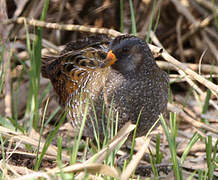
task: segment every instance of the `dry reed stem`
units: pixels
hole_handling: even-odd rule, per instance
[[[79,163],[71,165],[72,166],[67,166],[61,169],[60,168],[48,169],[47,172],[40,172],[42,173],[35,172],[22,176],[16,179],[17,180],[27,180],[27,179],[35,177],[36,178],[43,177],[47,179],[49,179],[49,173],[50,175],[62,172],[81,172],[76,176],[76,180],[82,178],[84,174],[83,172],[86,171],[89,173],[100,173],[117,178],[119,174],[115,168],[105,165],[101,164],[105,158],[108,153],[113,151],[118,145],[135,127],[135,126],[130,123],[126,123],[124,127],[118,132],[118,136],[114,137],[109,146],[103,149],[99,152],[83,163]],[[96,161],[96,163],[92,162]]]
[[[161,52],[162,57],[169,62],[170,62],[177,67],[182,70],[187,74],[191,76],[191,77],[195,79],[203,85],[205,86],[212,91],[212,92],[216,97],[218,94],[218,85],[215,84],[208,80],[207,80],[198,74],[187,67],[182,63],[177,60],[173,57],[166,51],[165,50],[162,54]]]
[[[206,64],[202,64],[199,66],[199,64],[187,63],[182,63],[186,66],[194,71],[199,71],[199,67],[200,67],[201,72],[208,73],[208,74],[212,72],[212,73],[217,74],[218,74],[218,66]],[[171,70],[177,70],[177,68],[175,68],[175,66],[167,62],[161,61],[157,61],[158,66],[159,66],[164,69],[166,70],[170,69]]]
[[[211,1],[200,0],[196,0],[198,3],[209,9],[213,12],[215,9],[216,13],[217,15],[218,13],[218,6],[214,5],[213,5]]]
[[[210,50],[214,56],[217,62],[218,62],[218,52],[217,48],[209,38],[205,32],[203,30],[201,33],[203,37],[203,38]]]
[[[218,134],[218,129],[212,127],[212,126],[204,124],[205,123],[200,122],[195,120],[189,116],[180,108],[179,108],[172,104],[168,103],[168,109],[173,112],[175,112],[179,115],[183,117],[185,121],[186,121],[193,125],[194,127],[199,128],[206,129],[204,130],[210,131],[216,134]]]
[[[176,0],[171,0],[172,2],[176,7],[177,11],[181,13],[182,15],[186,17],[186,18],[190,23],[195,25],[196,27],[198,26],[198,22],[190,12],[181,2],[182,1]]]
[[[126,168],[122,173],[120,177],[120,180],[127,180],[129,179],[131,175],[134,171],[142,158],[148,147],[151,137],[147,137],[144,143],[138,152],[134,155],[133,155],[132,159]]]
[[[121,35],[123,34],[113,29],[99,28],[89,27],[81,25],[62,25],[55,23],[48,23],[41,21],[33,19],[27,19],[23,17],[20,17],[16,19],[11,19],[4,23],[7,23],[5,24],[13,23],[24,24],[25,21],[28,25],[35,26],[49,28],[62,30],[75,31],[87,32],[92,33],[107,34],[114,37]],[[202,77],[195,72],[190,69],[169,54],[167,51],[150,44],[149,45],[149,46],[152,52],[156,53],[160,53],[163,58],[167,61],[171,63],[179,69],[180,69],[186,73],[211,90],[213,94],[218,95],[218,86]]]
[[[6,166],[9,170],[13,170],[14,174],[19,174],[16,176],[24,175],[28,173],[33,173],[34,171],[30,169],[29,169],[26,167],[21,166],[17,166],[9,164],[6,164]]]
[[[11,138],[11,140],[16,141],[14,142],[19,142],[21,141],[22,143],[31,145],[35,147],[38,147],[39,140],[36,136],[34,140],[33,137],[29,137],[29,136],[21,134],[22,133],[16,132],[14,131],[9,129],[2,126],[0,126],[0,132],[4,137]],[[53,146],[55,145],[50,145],[46,153],[49,155],[55,156],[56,158],[57,154],[57,147]],[[63,160],[69,161],[70,157],[64,152],[63,151],[62,156]],[[41,142],[39,151],[41,152],[44,145],[44,142]]]
[[[9,148],[5,148],[6,151],[7,149],[6,156],[8,156],[7,159],[11,158],[9,157],[15,154],[17,155],[21,155],[25,157],[36,158],[37,154],[33,153],[26,152],[15,150],[11,151],[11,149]],[[45,160],[56,160],[57,158],[56,156],[50,155],[44,155],[43,158]],[[0,153],[2,153],[2,151],[0,148]]]
[[[62,24],[63,25],[56,23],[49,23],[34,19],[31,19],[23,17],[19,17],[14,19],[9,19],[9,20],[5,22],[5,24],[16,23],[20,24],[24,24],[25,22],[29,25],[36,27],[40,27],[52,29],[61,30],[72,31],[87,32],[92,33],[107,34],[114,37],[121,35],[123,33],[121,33],[117,31],[112,29],[102,28],[98,28],[81,25],[73,25],[75,24],[70,25]]]
[[[181,39],[182,39],[182,43],[183,42],[186,40],[200,29],[203,28],[204,28],[209,25],[212,20],[214,17],[213,15],[210,15],[201,21],[200,22],[198,25],[199,26],[195,26],[191,24],[189,27],[189,30],[183,35]]]
[[[38,178],[44,178],[48,180],[51,180],[52,178],[51,179],[47,173],[38,171],[39,172],[30,173],[23,176],[17,177],[19,178],[14,178],[14,180],[26,180]]]
[[[109,152],[110,154],[119,144],[121,142],[126,138],[127,138],[130,132],[134,130],[135,126],[129,122],[128,122],[118,131],[117,135],[113,138],[108,146],[104,148],[96,154],[89,159],[83,163],[84,165],[89,164],[94,162],[97,163],[101,163],[105,160],[106,154],[107,156]],[[77,175],[76,179],[81,179],[84,175],[84,173],[82,171],[81,173]]]
[[[105,175],[110,176],[116,178],[118,178],[119,175],[117,170],[113,167],[110,167],[110,166],[98,163],[87,163],[89,164],[81,163],[76,163],[69,166],[65,167],[61,169],[62,168],[58,168],[52,169],[47,171],[47,173],[53,175],[51,174],[62,173],[70,173],[74,172],[81,173],[85,172],[93,174],[99,173]],[[75,179],[81,179],[76,177]]]
[[[210,89],[212,89],[208,87],[211,85],[215,86],[213,87],[217,92],[214,93],[213,91],[212,91],[217,97],[218,91],[218,86],[201,76],[197,74],[197,73],[193,71],[182,63],[177,60],[170,55],[164,48],[160,42],[155,34],[156,33],[151,33],[151,38],[155,44],[157,44],[161,47],[163,52],[161,52],[162,57],[169,62],[176,66],[176,70],[183,76],[190,85],[190,86],[194,88],[197,92],[205,97],[205,93],[187,76],[186,76],[185,72],[191,76],[194,79],[198,80],[199,82],[202,81],[201,83],[203,84],[204,80],[207,84],[207,86],[205,83],[205,87],[206,86]],[[216,109],[217,107],[216,103],[215,103],[211,100],[209,101]],[[159,52],[161,51],[160,49]],[[217,86],[217,88],[215,87]]]

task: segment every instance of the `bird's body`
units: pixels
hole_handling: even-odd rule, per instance
[[[158,67],[146,43],[142,40],[134,36],[124,35],[116,38],[112,40],[104,36],[99,36],[81,41],[70,43],[60,55],[56,57],[48,57],[43,60],[42,72],[43,76],[50,79],[56,92],[59,95],[61,104],[69,111],[68,118],[72,120],[74,128],[78,130],[81,124],[84,114],[86,106],[88,107],[87,117],[84,135],[93,137],[95,128],[99,133],[102,138],[106,128],[113,118],[113,124],[118,116],[118,130],[127,122],[130,121],[135,124],[140,114],[139,125],[137,131],[137,136],[145,135],[150,128],[158,118],[159,114],[165,112],[168,99],[168,75]]]

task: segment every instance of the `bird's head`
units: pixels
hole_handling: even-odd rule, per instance
[[[135,36],[131,35],[123,35],[114,39],[110,44],[108,53],[105,61],[104,66],[109,66],[123,74],[126,74],[134,72],[138,72],[141,67],[145,68],[146,66],[150,66],[154,64],[156,64],[155,63],[154,59],[146,42],[139,38]]]

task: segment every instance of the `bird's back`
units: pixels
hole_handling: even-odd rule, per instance
[[[51,56],[47,56],[43,57],[42,62],[41,72],[43,77],[50,79],[54,88],[54,89],[60,98],[60,104],[65,105],[69,97],[81,90],[86,84],[86,82],[89,76],[102,62],[105,59],[108,47],[109,41],[109,37],[102,35],[97,36],[93,36],[80,40],[75,41],[68,43],[63,51],[59,55]]]

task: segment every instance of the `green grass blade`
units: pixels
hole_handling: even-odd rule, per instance
[[[207,165],[208,169],[208,180],[212,180],[213,178],[214,166],[212,160],[212,147],[213,149],[212,144],[212,137],[210,136],[209,135],[207,141],[205,138],[206,150]]]
[[[153,1],[152,9],[152,13],[150,23],[149,21],[148,33],[146,38],[146,42],[149,43],[150,41],[150,33],[152,29],[153,22],[154,16],[154,12],[156,4],[156,0]]]
[[[211,96],[212,93],[210,89],[207,89],[207,93],[204,104],[202,110],[202,114],[206,114],[208,110],[209,106],[209,103]],[[201,118],[201,121],[207,124],[209,124],[209,123],[205,118]],[[211,70],[210,75],[210,81],[212,81],[212,71],[214,70]]]
[[[61,109],[61,107],[57,107],[54,111],[49,117],[45,123],[45,125],[46,127],[49,123],[54,117]]]
[[[1,133],[0,135],[1,149],[2,154],[1,154],[3,162],[4,165],[5,163],[5,152],[4,143]]]
[[[39,100],[39,104],[40,104],[44,101],[43,100],[45,97],[50,91],[52,87],[51,83],[48,84],[48,85],[42,93]]]
[[[33,93],[32,102],[35,106],[33,108],[34,115],[33,122],[33,127],[37,130],[39,118],[39,102],[38,97],[39,93],[40,81],[40,76],[41,62],[41,58],[42,40],[42,29],[41,27],[37,27],[36,30],[35,38],[33,44],[33,55],[31,59],[31,78],[31,82]],[[40,20],[43,21],[44,21],[46,16],[49,4],[49,0],[46,0],[43,9],[42,14]]]
[[[8,118],[4,117],[3,118],[0,114],[0,125],[4,127],[6,127],[12,130],[15,130],[15,127],[14,126]]]
[[[217,154],[218,150],[217,152],[218,146],[218,140],[217,138],[215,145],[214,144],[214,149],[212,161],[218,163],[218,156]]]
[[[24,128],[26,132],[29,129],[30,129],[31,132],[31,130],[33,122],[33,117],[31,111],[32,102],[30,101],[32,101],[32,97],[33,93],[31,80],[32,80],[33,75],[31,75],[31,69],[30,71],[24,63],[21,64],[24,65],[25,70],[26,69],[30,79],[30,84],[28,93],[28,97],[27,101],[25,114],[24,117],[25,122],[24,124]],[[30,58],[30,64],[32,61],[32,50],[31,45],[29,32],[28,27],[26,21],[24,21],[24,23],[26,34],[26,41],[27,51]],[[29,125],[29,128],[28,127]]]
[[[152,167],[152,171],[154,175],[154,179],[158,179],[159,174],[158,176],[158,170],[156,166],[155,165],[155,158],[150,149],[149,148],[149,152],[150,162]]]
[[[185,180],[192,180],[195,175],[196,175],[196,171],[195,171]]]
[[[120,0],[120,32],[123,33],[124,31],[124,22],[123,9],[123,0]]]
[[[61,162],[62,158],[62,137],[61,136],[57,138],[58,150],[57,158],[57,162]]]
[[[154,29],[153,31],[156,32],[160,18],[160,13],[161,9],[159,7],[158,12],[155,24]]]
[[[60,120],[54,130],[50,132],[47,138],[46,137],[46,141],[44,145],[41,153],[40,156],[36,162],[35,166],[34,167],[35,170],[38,170],[44,156],[49,146],[57,133],[60,128],[60,127],[65,119],[68,112],[65,112],[60,119]]]
[[[30,57],[30,69],[28,73],[29,74],[30,82],[30,88],[29,88],[27,104],[25,115],[25,119],[27,122],[25,126],[25,129],[27,129],[27,125],[29,125],[30,130],[33,126],[35,130],[36,128],[37,130],[39,119],[39,93],[40,79],[41,59],[42,37],[42,30],[41,26],[36,28],[35,38],[33,42],[32,49],[29,35],[28,28],[25,22],[24,21],[26,32],[26,41],[28,53]],[[49,1],[50,0],[46,0],[43,9],[40,21],[44,21],[48,9]]]
[[[149,154],[150,160],[152,171],[154,175],[154,179],[158,179],[158,175],[159,177],[157,167],[155,165],[155,158],[153,154],[149,148]]]
[[[181,160],[181,164],[183,164],[185,159],[190,151],[190,150],[192,147],[198,140],[201,136],[197,133],[196,132],[190,140],[189,143],[186,148],[182,155]]]
[[[159,133],[156,137],[156,158],[155,162],[156,164],[160,164],[162,160],[163,156],[163,154],[160,150],[160,135]]]
[[[137,35],[136,24],[135,18],[133,5],[132,0],[129,0],[130,10],[131,15],[132,29],[132,34],[134,34],[136,36]]]
[[[176,141],[177,133],[178,130],[176,124],[176,114],[174,113],[172,114],[171,112],[170,117],[170,122],[171,136],[172,140],[174,145],[176,145]]]
[[[173,167],[175,178],[176,179],[182,180],[183,179],[181,169],[179,165],[178,158],[177,160],[176,150],[175,137],[172,136],[177,134],[175,133],[177,132],[173,132],[170,134],[168,127],[162,115],[160,117],[161,123],[163,128],[168,141],[169,146],[172,160],[173,164]],[[172,127],[174,126],[172,120],[173,122],[175,118],[172,117],[172,114],[170,118],[171,123],[170,123]],[[175,131],[175,129],[171,129],[171,131]]]
[[[92,123],[94,136],[97,143],[98,150],[100,150],[100,135],[98,130],[99,128],[99,124],[97,115],[94,103],[92,99],[90,99],[91,105],[92,105],[92,109],[94,114],[94,119],[93,121],[93,117],[90,116],[90,119]],[[102,111],[102,116],[103,118],[104,116],[104,111]],[[102,117],[101,119],[103,121]]]
[[[78,152],[79,148],[79,146],[82,135],[85,125],[85,124],[87,117],[88,110],[89,104],[89,100],[87,97],[87,99],[84,112],[82,121],[80,129],[78,136],[74,145],[73,152],[72,154],[70,163],[73,164],[76,162]]]
[[[43,115],[42,120],[40,131],[40,134],[39,141],[37,149],[36,162],[38,161],[38,156],[40,152],[39,153],[40,147],[40,145],[42,137],[44,126],[45,116],[48,105],[49,100],[48,98],[45,106]]]
[[[16,120],[16,119],[8,117],[7,118],[15,128],[16,131],[17,129],[24,133],[24,129],[23,126],[19,125],[17,121]]]
[[[143,109],[141,109],[136,122],[136,126],[133,133],[132,141],[130,155],[130,159],[129,157],[130,161],[131,161],[133,154],[135,143],[136,133],[138,126],[139,121],[141,116],[142,110]]]
[[[215,3],[218,3],[214,1],[216,0],[212,0],[213,8],[214,19],[215,21],[216,30],[218,33],[218,17],[216,11],[216,6],[214,5],[218,5]]]

